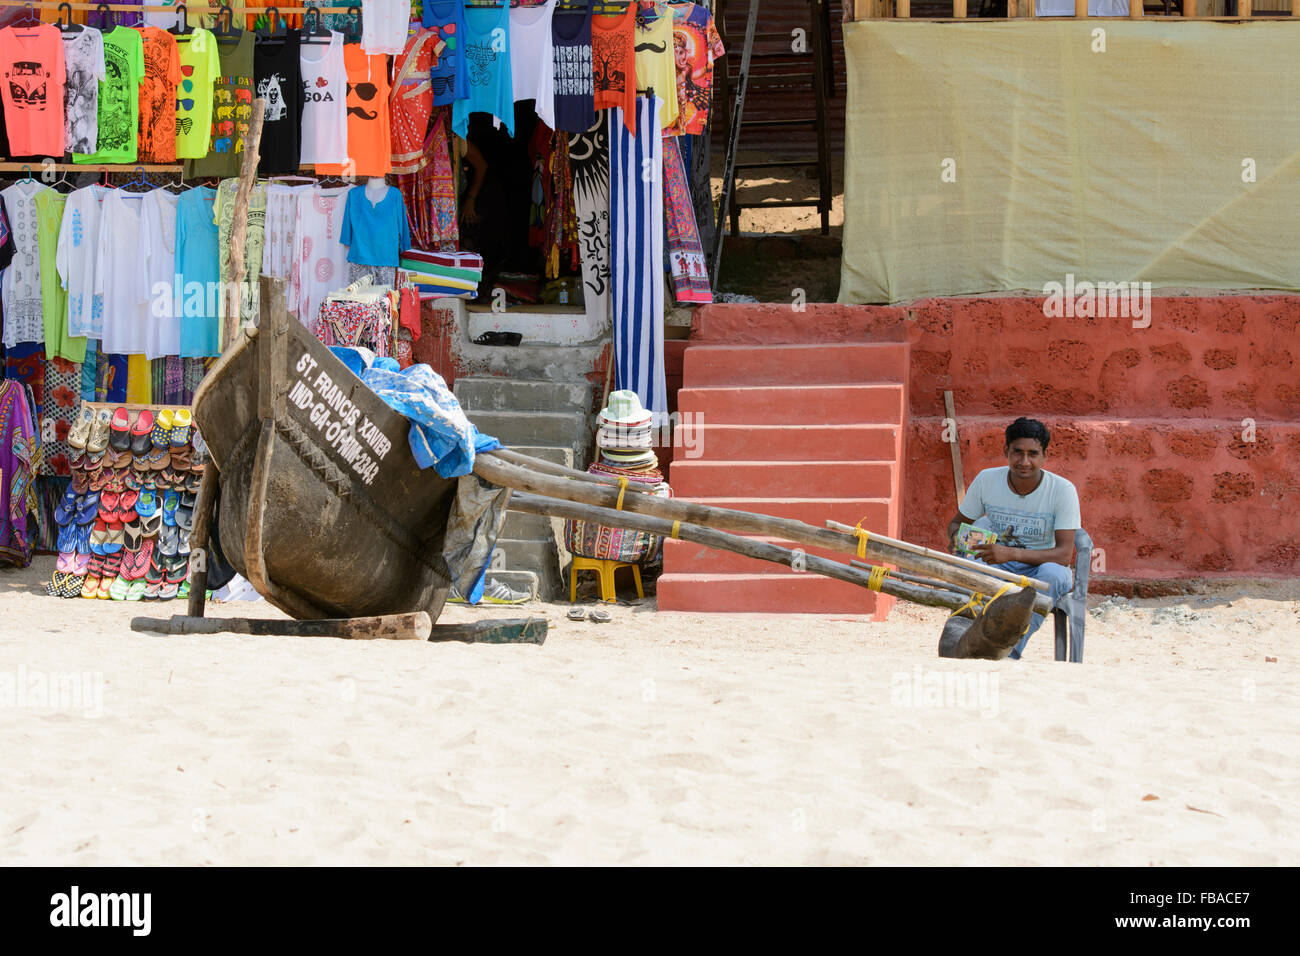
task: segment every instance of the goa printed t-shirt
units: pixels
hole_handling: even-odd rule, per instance
[[[705,132],[710,108],[714,60],[724,55],[725,50],[708,9],[694,3],[670,4],[674,19],[674,54],[677,76],[679,117],[673,128],[665,131],[673,135],[686,134],[697,135]]]
[[[65,100],[65,149],[71,153],[92,153],[97,149],[98,127],[98,99],[100,83],[106,80],[103,37],[100,31],[92,27],[83,27],[80,31],[63,33],[66,71]]]
[[[3,79],[2,96],[11,152],[16,155],[37,155],[45,157],[61,157],[64,149],[64,48],[59,30],[49,23],[30,27],[6,27],[0,31],[0,73]]]
[[[140,84],[145,76],[142,35],[134,29],[119,26],[104,35],[105,81],[100,84],[98,103],[98,150],[92,154],[73,154],[74,163],[134,163],[137,159]]]
[[[195,28],[194,33],[178,38],[178,47],[181,78],[177,87],[175,112],[176,158],[181,159],[197,159],[206,155],[210,146],[213,99],[213,85],[220,73],[220,63],[215,36],[207,30]]]
[[[235,43],[218,39],[216,44],[220,61],[219,75],[213,87],[213,111],[209,152],[204,158],[187,160],[185,172],[186,177],[229,177],[238,175],[244,152],[244,142],[251,121],[254,81],[254,41],[252,32],[244,30]]]
[[[173,163],[176,158],[176,89],[182,78],[177,41],[171,33],[153,26],[147,26],[141,29],[145,70],[144,80],[140,90],[139,161],[147,163]]]

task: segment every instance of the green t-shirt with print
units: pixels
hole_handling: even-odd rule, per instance
[[[127,27],[119,26],[103,35],[106,79],[99,84],[97,151],[92,154],[73,154],[74,163],[113,163],[130,164],[136,162],[139,118],[139,89],[145,74],[142,38],[140,32]]]

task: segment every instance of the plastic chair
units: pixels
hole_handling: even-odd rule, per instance
[[[1076,530],[1075,539],[1076,554],[1072,589],[1061,597],[1053,611],[1055,630],[1055,660],[1082,663],[1087,612],[1087,594],[1093,542],[1088,533],[1081,528]]]
[[[644,594],[639,565],[619,561],[573,556],[570,573],[570,603],[576,602],[577,574],[579,570],[593,570],[597,572],[599,580],[602,600],[609,603],[616,602],[615,581],[615,573],[619,568],[630,567],[633,573],[638,598],[644,598]]]

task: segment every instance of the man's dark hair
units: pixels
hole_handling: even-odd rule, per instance
[[[1013,441],[1022,438],[1029,438],[1038,440],[1044,453],[1047,451],[1050,440],[1050,433],[1046,426],[1038,420],[1024,417],[1020,417],[1007,427],[1005,433],[1005,447],[1009,447]]]

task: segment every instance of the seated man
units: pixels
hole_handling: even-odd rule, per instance
[[[1004,450],[1009,466],[984,469],[975,477],[948,528],[949,538],[954,551],[959,524],[979,521],[999,536],[996,543],[978,546],[979,559],[1003,569],[1048,583],[1053,604],[1070,589],[1075,530],[1080,527],[1080,507],[1076,489],[1070,481],[1043,469],[1050,439],[1049,431],[1040,421],[1020,417],[1006,429]],[[1029,629],[1009,656],[1018,660],[1029,639],[1043,622],[1043,614],[1034,614]]]

